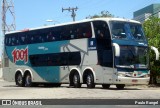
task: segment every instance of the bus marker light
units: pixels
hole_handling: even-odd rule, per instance
[[[25,30],[21,30],[21,32],[26,32],[30,30],[28,29],[23,29]]]

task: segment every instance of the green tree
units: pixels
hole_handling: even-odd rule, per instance
[[[90,15],[87,17],[85,18],[90,19],[94,18],[107,17],[113,17],[115,16],[110,13],[111,12],[106,11],[102,11],[98,14],[96,14],[92,16]]]
[[[155,17],[151,17],[143,23],[143,27],[146,35],[148,39],[149,46],[153,46],[157,48],[158,48],[159,52],[160,50],[160,18]],[[155,60],[155,56],[154,52],[150,50],[150,62],[151,76],[150,83],[156,83],[156,76],[159,75],[160,75],[160,60],[157,61]]]

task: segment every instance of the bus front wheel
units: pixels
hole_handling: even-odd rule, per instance
[[[124,89],[125,85],[126,84],[118,84],[116,85],[117,89],[121,90]]]
[[[24,85],[24,83],[23,78],[21,73],[18,73],[15,78],[16,85],[20,86],[18,87],[23,87]]]
[[[32,85],[32,78],[30,74],[28,73],[25,77],[25,87],[31,87]]]

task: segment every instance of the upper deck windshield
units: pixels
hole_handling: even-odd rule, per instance
[[[143,30],[141,24],[128,22],[116,21],[112,21],[110,22],[111,30],[112,38],[115,39],[134,39],[138,41],[145,41],[145,38]]]

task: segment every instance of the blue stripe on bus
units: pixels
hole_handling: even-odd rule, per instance
[[[57,53],[61,52],[61,47],[66,46],[64,45],[69,44],[69,41],[67,40],[65,41],[50,42],[44,43],[30,44],[26,45],[16,46],[6,46],[5,49],[9,59],[13,62],[13,57],[12,53],[14,50],[15,49],[19,50],[28,48],[28,62],[25,64],[25,62],[21,60],[15,62],[17,63],[14,64],[18,65],[26,65],[32,68],[40,77],[49,82],[58,82],[60,81],[59,77],[60,79],[60,70],[59,66],[53,66],[37,67],[31,67],[31,65],[29,59],[29,55],[36,54],[42,54],[53,53]]]
[[[48,82],[52,82],[56,83],[60,82],[60,67],[58,66],[53,66],[49,67],[32,67],[33,70],[44,80]]]
[[[32,44],[17,46],[6,46],[6,52],[10,60],[13,62],[13,57],[12,53],[14,49],[18,49],[19,50],[24,49],[28,47],[28,58],[30,54],[31,55],[36,54],[40,54],[55,53],[59,53],[61,49],[61,47],[66,46],[64,45],[69,44],[69,41],[65,40],[67,41],[48,42],[46,43]],[[23,61],[18,61],[17,60],[16,65],[24,65]],[[30,62],[26,63],[28,64],[24,64],[30,66]]]

